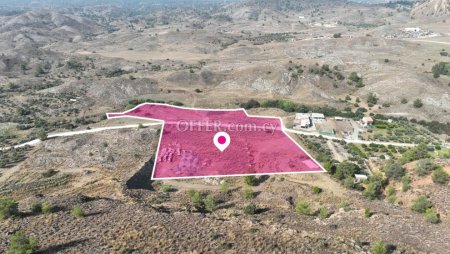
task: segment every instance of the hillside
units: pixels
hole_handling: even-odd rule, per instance
[[[450,14],[450,1],[448,0],[428,0],[424,2],[416,5],[412,11],[413,16],[414,15],[431,16],[442,16],[448,14]]]

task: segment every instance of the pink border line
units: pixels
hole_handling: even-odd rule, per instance
[[[220,177],[245,176],[253,175],[255,176],[266,175],[278,175],[310,173],[322,173],[327,172],[320,163],[319,163],[302,147],[285,131],[285,127],[283,121],[281,117],[252,115],[249,115],[246,110],[242,108],[236,109],[214,109],[194,108],[178,106],[168,104],[160,103],[143,103],[138,105],[133,108],[120,113],[112,112],[106,113],[107,119],[128,118],[133,118],[145,120],[150,120],[160,122],[162,125],[153,167],[152,172],[151,180],[164,180],[187,179],[203,178]],[[190,176],[178,177],[154,178],[155,170],[163,133],[165,121],[163,120],[144,117],[126,115],[122,115],[110,118],[109,114],[125,114],[134,110],[139,107],[145,105],[159,105],[182,109],[193,110],[216,111],[244,111],[247,117],[265,118],[269,118],[276,119],[280,120],[281,126],[281,131],[290,139],[308,156],[324,171],[306,171],[284,172],[259,173],[251,174],[235,174],[223,175],[201,176]]]

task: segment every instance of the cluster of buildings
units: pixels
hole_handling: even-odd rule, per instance
[[[294,125],[295,125],[294,129],[299,129],[297,128],[303,129],[307,129],[311,127],[313,127],[315,122],[321,122],[325,120],[325,118],[324,114],[320,113],[296,113],[294,121]]]
[[[440,36],[440,34],[428,30],[424,30],[418,27],[408,27],[398,30],[401,32],[393,34],[391,34],[384,37],[391,38],[427,38]]]

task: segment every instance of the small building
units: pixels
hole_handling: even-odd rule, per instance
[[[373,121],[372,117],[363,117],[360,122],[362,126],[366,127],[367,126],[372,125],[374,123],[374,119]]]
[[[295,124],[301,128],[308,128],[312,126],[311,120],[310,118],[310,114],[302,113],[297,113],[294,120],[294,124]]]
[[[358,183],[368,179],[368,176],[366,175],[360,174],[356,174],[354,175],[355,179],[355,183],[356,182]]]
[[[324,114],[320,113],[311,113],[311,118],[314,120],[324,120],[325,118]]]
[[[419,32],[422,30],[418,27],[411,27],[407,28],[404,28],[404,32]]]
[[[345,118],[337,116],[333,119],[335,119],[335,121],[344,121],[345,119]]]

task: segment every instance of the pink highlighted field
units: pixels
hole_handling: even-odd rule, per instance
[[[151,103],[145,103],[123,113],[107,113],[108,118],[127,117],[161,121],[163,126],[153,172],[152,179],[194,178],[199,177],[293,173],[301,173],[324,172],[323,168],[283,131],[281,118],[271,117],[249,116],[244,109],[228,110],[211,110],[186,108],[163,104]],[[217,132],[226,132],[230,137],[231,142],[227,148],[222,152],[215,146],[213,138]]]

